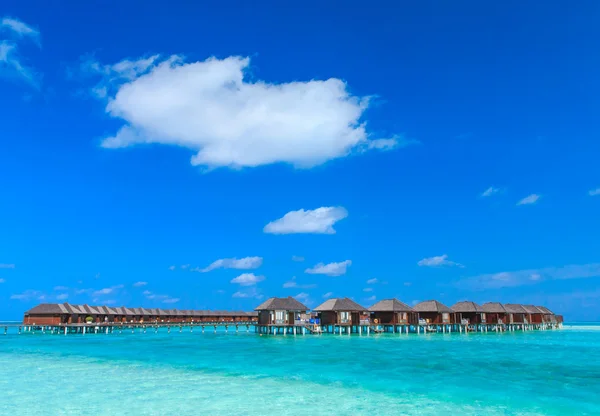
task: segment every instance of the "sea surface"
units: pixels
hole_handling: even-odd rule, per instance
[[[473,334],[420,334],[265,336],[243,332],[184,331],[111,334],[62,335],[16,334],[15,328],[5,336],[0,333],[0,415],[392,415],[600,415],[600,324],[567,325],[561,330],[532,332]]]

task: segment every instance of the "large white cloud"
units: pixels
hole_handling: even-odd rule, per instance
[[[252,80],[247,75],[250,58],[237,56],[186,63],[179,55],[164,60],[155,56],[135,61],[127,60],[109,66],[91,62],[85,68],[102,75],[104,81],[93,89],[97,95],[108,100],[106,111],[113,117],[122,119],[125,123],[119,131],[101,141],[104,148],[119,148],[144,143],[156,143],[186,147],[198,153],[191,160],[192,164],[210,167],[252,167],[281,162],[304,168],[311,167],[335,158],[346,156],[353,151],[386,150],[416,142],[396,136],[389,138],[373,138],[367,131],[363,113],[369,105],[369,97],[351,95],[345,82],[339,79],[297,81],[278,84]]]
[[[332,227],[336,222],[347,217],[348,213],[346,209],[342,207],[322,207],[312,210],[306,210],[302,209],[295,211],[290,211],[282,217],[267,224],[263,229],[264,233],[279,234],[305,233],[326,234],[335,234],[336,230]]]

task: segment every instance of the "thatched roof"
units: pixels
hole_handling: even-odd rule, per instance
[[[26,314],[43,315],[65,314],[70,313],[63,304],[40,304],[31,309],[26,312]]]
[[[455,312],[462,313],[481,313],[485,312],[485,311],[482,306],[481,306],[474,302],[470,301],[462,301],[455,304],[450,308]]]
[[[354,312],[358,312],[367,311],[367,308],[363,307],[352,300],[348,298],[335,298],[327,300],[312,310],[319,312],[329,311]]]
[[[508,313],[519,314],[524,314],[528,313],[523,307],[522,305],[518,304],[504,304],[503,306]]]
[[[266,311],[273,310],[300,311],[305,311],[309,310],[309,308],[297,300],[290,296],[286,298],[281,298],[273,297],[268,299],[264,302],[255,308],[255,311],[268,310]]]
[[[382,300],[371,306],[371,307],[367,309],[371,312],[415,312],[412,308],[404,303],[394,298],[392,299],[388,299]]]
[[[536,308],[540,310],[543,313],[547,315],[554,315],[554,313],[547,308],[543,306],[536,306]]]
[[[533,305],[522,305],[522,307],[526,310],[528,314],[543,314],[543,312]]]
[[[505,313],[507,312],[503,305],[501,303],[497,302],[489,302],[482,305],[483,308],[486,313]]]
[[[436,300],[430,300],[428,301],[421,302],[414,306],[413,309],[418,312],[423,312],[444,313],[453,313],[454,311],[448,307]]]

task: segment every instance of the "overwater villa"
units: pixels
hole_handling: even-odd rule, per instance
[[[554,323],[556,322],[556,318],[553,312],[551,311],[547,308],[543,306],[536,306],[536,308],[542,312],[542,319],[544,323]]]
[[[527,312],[522,305],[518,304],[503,304],[504,307],[508,315],[507,323],[512,324],[528,324],[527,317]]]
[[[431,300],[418,303],[413,308],[419,315],[419,320],[426,324],[452,324],[455,320],[454,316],[455,314],[453,310],[445,305],[436,300]]]
[[[281,298],[271,297],[254,309],[258,312],[258,328],[261,333],[275,333],[279,332],[288,333],[296,333],[298,327],[306,325],[308,307],[292,297]]]
[[[486,323],[486,315],[485,311],[483,307],[474,302],[470,301],[463,301],[455,303],[451,308],[456,314],[456,322],[465,325],[477,325]]]
[[[491,324],[503,324],[507,323],[507,315],[508,315],[506,310],[502,304],[498,302],[487,302],[482,305],[483,310],[486,314],[486,323]]]
[[[414,309],[397,299],[394,298],[382,300],[367,309],[371,314],[371,323],[383,325],[403,325],[418,324],[418,314]]]
[[[332,298],[334,299],[329,299],[313,309],[318,315],[321,325],[360,325],[361,321],[366,322],[369,320],[368,309],[348,298]]]
[[[543,312],[539,310],[536,306],[532,305],[522,305],[522,307],[526,310],[527,314],[527,319],[530,324],[542,324],[543,322]]]

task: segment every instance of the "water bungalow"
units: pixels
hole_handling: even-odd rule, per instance
[[[464,325],[480,325],[486,323],[486,315],[485,311],[483,307],[474,302],[470,301],[462,301],[455,304],[450,308],[456,313],[456,319],[457,323]]]
[[[335,298],[327,300],[320,305],[313,309],[317,314],[321,327],[327,332],[362,333],[363,327],[368,327],[370,322],[368,309],[348,298]]]
[[[507,323],[507,318],[508,314],[506,310],[502,304],[498,302],[487,302],[482,305],[483,310],[486,314],[486,323],[491,324],[498,324],[502,325]]]
[[[451,324],[455,323],[455,314],[453,310],[445,305],[436,300],[430,300],[428,301],[420,302],[412,308],[417,312],[418,312],[420,323],[425,325],[434,324],[432,325],[441,324]]]
[[[295,334],[299,330],[305,330],[306,320],[306,314],[309,309],[308,307],[292,297],[283,298],[271,297],[254,309],[258,312],[258,331],[265,334],[290,333]]]
[[[518,304],[503,304],[504,307],[508,315],[507,323],[512,324],[528,324],[527,317],[527,312],[522,305]]]
[[[554,313],[547,308],[543,306],[536,306],[536,308],[542,312],[542,319],[543,323],[556,323],[556,317]]]
[[[533,305],[522,305],[522,307],[526,310],[527,314],[527,319],[530,324],[542,324],[543,322],[543,312]]]
[[[369,307],[368,310],[371,314],[371,321],[374,325],[381,326],[385,332],[395,332],[399,330],[401,331],[409,326],[418,324],[418,314],[414,309],[397,299],[394,298],[382,300]]]

